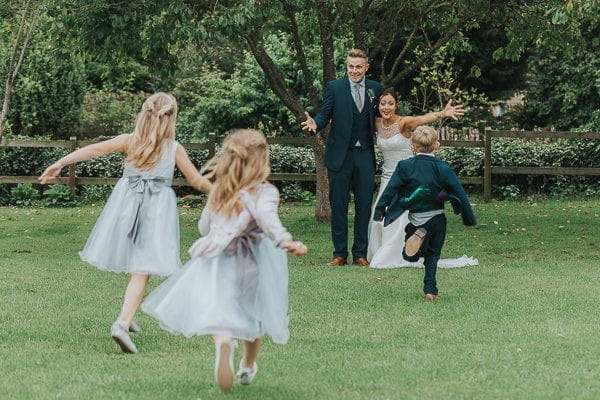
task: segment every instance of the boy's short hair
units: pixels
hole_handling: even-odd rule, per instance
[[[362,49],[354,48],[353,48],[348,51],[347,57],[363,58],[368,60],[368,56],[366,51]]]
[[[434,127],[428,126],[418,126],[412,133],[411,137],[412,143],[417,150],[422,153],[432,153],[435,149],[435,145],[438,140],[438,133]]]

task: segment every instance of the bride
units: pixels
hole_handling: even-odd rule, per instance
[[[416,127],[434,122],[444,118],[452,118],[456,120],[465,113],[462,105],[453,106],[451,99],[442,111],[429,113],[421,116],[413,117],[401,117],[396,114],[397,106],[397,96],[394,90],[386,89],[380,94],[378,107],[381,117],[376,119],[377,144],[383,155],[383,164],[380,187],[375,204],[376,204],[387,185],[399,161],[412,157],[411,142],[411,133]],[[382,222],[370,220],[367,258],[372,268],[423,267],[422,259],[417,262],[407,262],[402,256],[402,246],[404,242],[405,228],[408,223],[408,212],[404,212],[401,216],[389,225],[384,227]],[[472,265],[478,265],[478,260],[467,256],[454,259],[439,259],[438,268],[451,268]]]

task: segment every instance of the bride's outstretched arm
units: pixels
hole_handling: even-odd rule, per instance
[[[449,100],[443,111],[433,112],[414,117],[410,116],[405,117],[400,120],[399,127],[400,131],[405,134],[409,134],[419,126],[428,124],[446,118],[451,118],[456,120],[465,113],[464,106],[462,105],[452,105],[452,100]]]

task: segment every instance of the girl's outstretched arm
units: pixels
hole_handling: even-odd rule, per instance
[[[179,168],[191,186],[200,191],[204,192],[208,192],[212,186],[212,183],[206,178],[201,175],[191,161],[184,147],[180,143],[177,148],[175,158],[177,167]]]
[[[117,152],[124,152],[127,148],[129,142],[130,134],[123,134],[108,140],[86,146],[71,153],[62,158],[47,168],[38,179],[40,183],[45,184],[58,176],[64,167],[74,163],[87,160],[110,153]]]
[[[284,246],[284,250],[288,253],[296,255],[302,255],[306,254],[308,250],[307,246],[303,243],[299,241],[290,241]]]

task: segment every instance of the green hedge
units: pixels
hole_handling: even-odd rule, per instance
[[[540,166],[559,167],[600,167],[600,141],[586,140],[561,139],[549,142],[528,141],[519,139],[497,138],[492,141],[492,166],[503,166],[536,167]],[[600,184],[597,177],[571,176],[563,175],[559,176],[513,175],[492,175],[492,182],[493,196],[501,198],[523,195],[540,194],[563,196],[582,195],[600,195]],[[450,164],[455,170],[459,176],[483,176],[484,152],[482,148],[448,148],[441,149],[439,156]]]
[[[503,166],[546,166],[569,167],[600,167],[600,141],[562,139],[551,142],[538,142],[499,138],[494,139],[492,149],[492,165]],[[534,194],[542,194],[563,196],[600,194],[600,186],[597,177],[565,176],[493,175],[493,196],[502,198]],[[35,148],[8,148],[0,150],[0,175],[39,175],[47,166],[66,153],[67,149]],[[315,173],[314,155],[311,148],[303,146],[270,145],[272,171],[278,173]],[[457,148],[447,147],[440,151],[439,156],[450,164],[460,176],[482,176],[484,159],[482,148]],[[119,177],[122,172],[122,154],[111,154],[103,157],[77,164],[77,176],[102,177]],[[310,200],[314,194],[315,186],[314,182],[276,182],[282,193],[283,197],[289,200],[302,201]],[[85,201],[96,201],[104,199],[110,192],[110,187],[90,186],[78,187],[78,196]],[[208,150],[189,150],[189,156],[199,169],[208,159]],[[10,192],[14,185],[0,185],[0,204],[12,204]],[[183,195],[195,192],[190,188],[178,188],[178,194]],[[377,152],[377,164],[381,167],[381,155]],[[177,169],[175,177],[182,177]],[[481,186],[471,188],[480,191]]]

